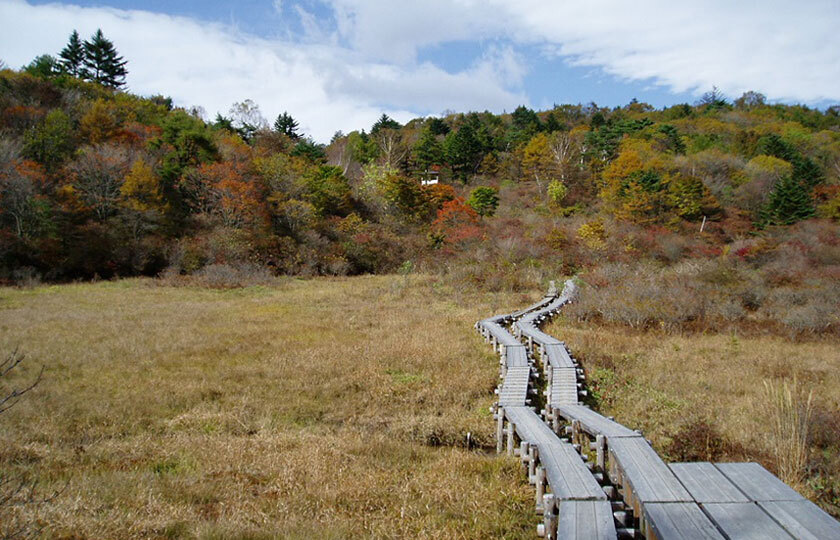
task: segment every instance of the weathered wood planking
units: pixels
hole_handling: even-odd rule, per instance
[[[555,497],[559,500],[606,500],[606,495],[578,454],[571,445],[560,440],[556,435],[529,407],[506,407],[504,412],[508,420],[512,423],[519,438],[537,447],[540,463],[545,469],[548,483]]]
[[[546,521],[558,524],[545,530],[553,537],[566,538],[616,538],[616,530],[609,500],[573,446],[560,440],[530,407],[526,407],[531,371],[528,350],[539,347],[548,377],[548,410],[573,423],[573,439],[582,445],[581,430],[597,438],[599,466],[603,466],[604,440],[609,452],[610,476],[623,485],[624,499],[639,517],[642,531],[650,540],[740,538],[840,538],[840,524],[756,463],[711,464],[693,463],[665,465],[641,435],[578,404],[577,367],[562,342],[540,330],[538,326],[572,298],[574,286],[568,282],[562,294],[556,298],[551,294],[524,310],[479,321],[476,326],[501,354],[503,384],[499,391],[499,405],[503,407],[498,429],[500,440],[505,417],[510,423],[508,449],[511,453],[514,430],[522,442],[522,460],[528,464],[531,482],[536,478],[538,502],[546,480],[552,492],[545,500]],[[518,337],[529,341],[525,347],[505,327],[512,323]],[[559,520],[553,521],[553,513],[559,507]]]
[[[547,295],[541,299],[541,300],[530,306],[518,311],[511,313],[510,317],[514,319],[521,318],[522,316],[534,311],[540,310],[545,308],[555,301],[556,297],[553,295]]]
[[[724,533],[729,538],[741,540],[758,540],[777,539],[781,540],[792,538],[783,528],[755,503],[750,502],[746,503],[711,503],[703,505],[703,509],[712,520]]]
[[[508,368],[504,381],[499,392],[499,405],[504,407],[511,406],[525,406],[527,397],[529,381],[531,371],[529,366],[523,367],[514,367]]]
[[[795,538],[805,540],[840,539],[840,523],[813,503],[806,500],[801,501],[791,501],[759,502],[758,505]]]
[[[749,500],[719,469],[709,462],[698,462],[694,463],[676,463],[668,465],[693,498],[699,503],[749,502]]]
[[[696,503],[646,503],[643,508],[647,525],[646,536],[648,540],[669,540],[674,539],[697,540],[716,540],[725,538],[720,532],[715,525]]]
[[[720,463],[714,464],[730,481],[752,501],[800,501],[806,499],[759,464],[750,462],[751,463]]]
[[[521,344],[516,338],[507,332],[501,324],[494,322],[488,322],[482,321],[482,327],[494,338],[495,338],[498,344],[506,346],[520,346]]]
[[[607,439],[611,439],[625,437],[640,437],[639,433],[635,432],[620,424],[601,415],[582,405],[560,405],[554,407],[555,411],[561,416],[569,421],[574,420],[580,421],[583,430],[593,436],[604,435]]]
[[[532,339],[536,343],[546,346],[551,345],[558,345],[562,346],[562,342],[555,338],[538,330],[535,324],[520,320],[516,324],[520,332],[525,336]]]
[[[549,384],[548,407],[567,404],[578,404],[577,372],[575,368],[559,368],[553,369]]]
[[[544,352],[545,356],[542,361],[548,360],[548,364],[554,369],[561,368],[573,368],[577,366],[569,354],[563,343],[559,344],[549,345],[544,346]]]
[[[610,503],[606,501],[563,501],[558,504],[559,514],[557,533],[557,538],[565,540],[615,540],[617,535]]]
[[[674,474],[655,452],[642,436],[608,439],[611,473],[617,466],[625,489],[630,486],[633,501],[642,504],[653,502],[693,502],[693,499]],[[625,493],[626,499],[629,494]]]
[[[523,344],[518,346],[507,346],[505,349],[505,361],[508,368],[515,367],[524,367],[529,366],[529,362],[526,348]]]

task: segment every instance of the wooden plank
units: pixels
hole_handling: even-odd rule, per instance
[[[535,325],[520,322],[517,322],[518,327],[524,336],[531,337],[534,341],[536,343],[543,345],[562,345],[562,342],[555,338],[537,329]]]
[[[607,500],[606,494],[586,466],[581,457],[570,444],[562,441],[555,437],[555,441],[547,442],[537,442],[540,462],[545,469],[547,481],[552,492],[558,500]]]
[[[552,492],[557,500],[606,500],[606,495],[578,454],[571,445],[560,440],[554,433],[529,407],[509,407],[504,409],[507,419],[512,423],[519,438],[535,446],[538,450],[540,464],[544,467],[548,483]]]
[[[553,303],[555,300],[555,296],[546,296],[537,302],[530,306],[520,310],[513,312],[510,316],[513,318],[519,318],[533,311],[543,310]]]
[[[584,431],[594,436],[603,435],[608,439],[624,437],[639,437],[639,434],[616,422],[611,420],[588,408],[581,405],[563,405],[554,408],[560,415],[568,420],[579,420]]]
[[[712,520],[727,537],[740,540],[788,539],[792,537],[762,509],[755,503],[749,502],[747,503],[711,503],[703,505],[703,509]]]
[[[668,465],[693,498],[699,503],[749,502],[748,498],[717,468],[710,462],[697,462],[695,463],[676,463]]]
[[[840,539],[840,523],[812,502],[807,500],[800,501],[789,501],[759,502],[758,505],[795,538],[805,540]]]
[[[611,508],[609,501],[561,501],[558,506],[558,521],[557,538],[573,540],[616,540],[617,534]]]
[[[507,346],[517,346],[522,344],[505,329],[501,325],[494,323],[487,323],[482,326],[501,344]]]
[[[653,502],[693,502],[691,496],[674,474],[642,437],[638,436],[612,439],[608,440],[609,450],[611,458],[621,470],[625,489],[629,486],[632,490],[632,498],[642,504]]]
[[[548,362],[553,368],[573,368],[577,366],[572,359],[564,345],[560,344],[547,345],[545,348],[545,355]]]
[[[505,358],[506,364],[508,368],[517,367],[524,367],[529,365],[526,347],[523,344],[518,346],[506,346]]]
[[[645,534],[648,539],[665,540],[714,540],[725,539],[715,525],[696,503],[648,503],[643,506],[646,528]]]
[[[511,406],[524,406],[526,401],[530,377],[530,367],[527,366],[523,367],[513,367],[508,369],[503,383],[499,391],[499,405],[504,407]]]
[[[748,462],[750,463],[718,463],[714,465],[752,501],[798,501],[805,500],[805,498],[780,480],[758,463]]]
[[[550,381],[549,394],[549,406],[555,406],[565,404],[578,404],[577,373],[575,368],[558,368],[552,370],[552,376]]]

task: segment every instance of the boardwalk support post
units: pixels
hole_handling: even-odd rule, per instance
[[[497,443],[496,448],[497,454],[501,453],[503,449],[503,442],[504,432],[503,434],[504,427],[504,423],[505,413],[503,408],[499,407],[497,411]]]
[[[605,440],[604,435],[600,434],[596,436],[596,465],[597,469],[601,472],[605,472]]]
[[[553,494],[545,494],[543,498],[543,505],[544,517],[543,521],[544,527],[543,533],[545,538],[552,540],[557,540],[557,532],[558,520],[555,512],[556,500]]]

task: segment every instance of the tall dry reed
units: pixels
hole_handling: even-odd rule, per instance
[[[778,384],[764,380],[764,394],[768,404],[770,426],[772,430],[769,434],[771,448],[777,462],[778,474],[783,481],[796,488],[801,488],[806,475],[806,469],[808,462],[808,441],[810,420],[813,409],[813,391],[808,392],[806,397],[804,390],[799,387],[798,381],[795,377],[790,385],[786,380]]]

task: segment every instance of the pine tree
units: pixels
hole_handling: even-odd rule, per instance
[[[78,32],[75,29],[70,36],[67,46],[59,53],[61,66],[64,72],[74,77],[83,77],[85,72],[84,66],[85,54],[84,46],[80,39]]]
[[[438,165],[443,162],[444,154],[443,146],[431,129],[425,129],[414,148],[414,156],[417,163],[421,169],[425,170],[434,165]]]
[[[812,216],[814,212],[813,201],[808,189],[799,181],[788,175],[779,179],[770,194],[767,204],[761,213],[761,221],[765,224],[778,224],[789,225]]]
[[[387,129],[399,129],[402,127],[400,123],[394,120],[387,115],[383,113],[381,117],[372,126],[370,134],[375,136],[380,130]]]
[[[95,82],[114,88],[121,88],[125,83],[125,77],[127,73],[125,66],[127,62],[118,54],[112,42],[105,37],[99,28],[89,41],[85,41],[83,45],[85,54],[84,64],[86,72],[85,77]]]
[[[278,116],[274,124],[274,127],[277,132],[284,134],[296,140],[301,138],[301,134],[297,131],[299,124],[289,113],[284,111],[283,113]]]
[[[454,174],[466,184],[469,175],[475,173],[484,156],[483,147],[477,137],[475,128],[470,123],[466,123],[456,132],[452,132],[444,139],[444,154]]]

